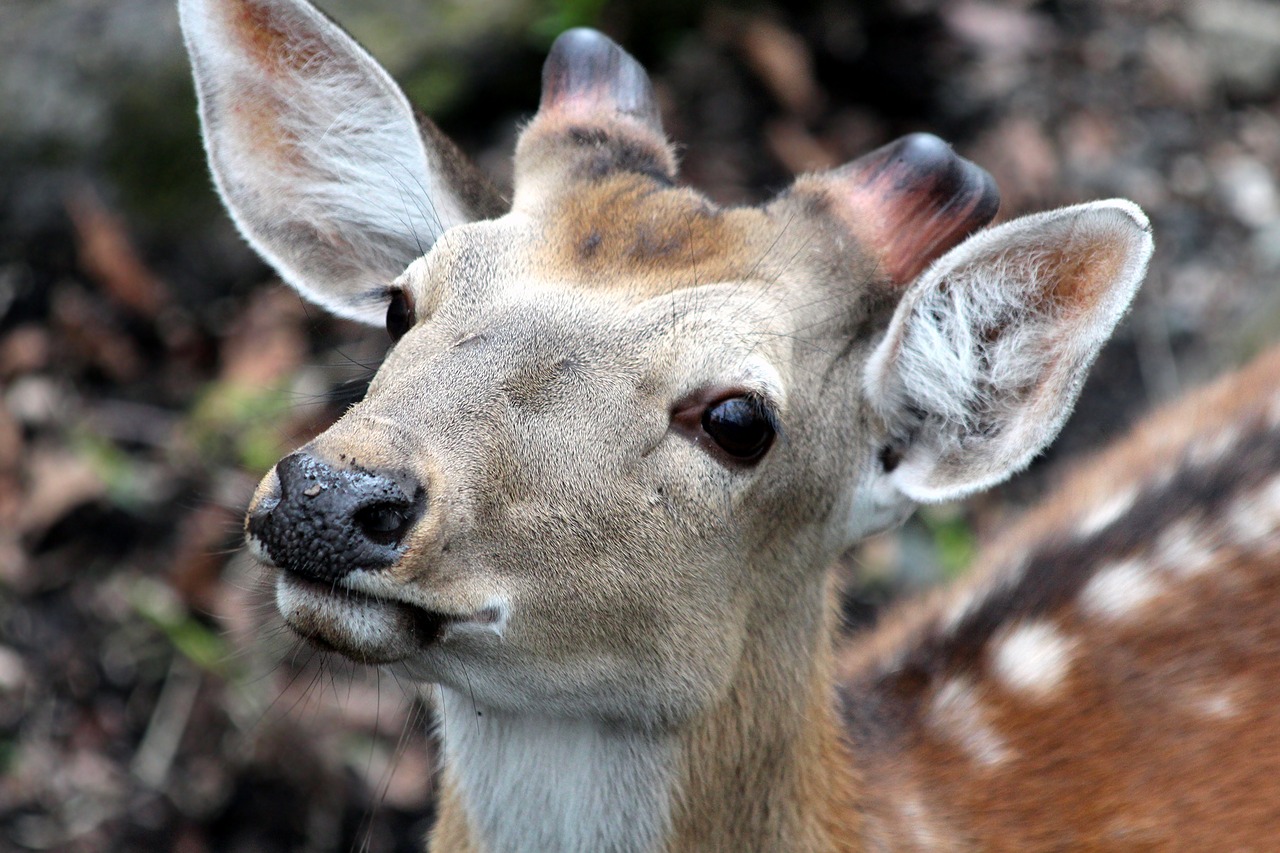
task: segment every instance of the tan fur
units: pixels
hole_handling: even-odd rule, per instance
[[[438,816],[430,836],[432,849],[454,853],[481,853],[481,849],[473,839],[470,827],[467,825],[464,808],[460,802],[455,784],[445,775],[442,781],[439,796],[436,803]]]
[[[718,210],[693,190],[660,188],[650,179],[632,174],[619,174],[585,186],[577,185],[559,201],[547,226],[547,238],[535,252],[534,263],[547,268],[547,273],[595,288],[615,288],[620,272],[636,281],[636,296],[645,297],[708,283],[746,279],[752,258],[758,260],[767,247],[758,245],[758,234],[769,235],[776,229],[758,209]]]
[[[696,721],[683,736],[683,782],[674,835],[667,848],[672,853],[706,850],[857,851],[863,823],[859,810],[862,782],[842,736],[829,671],[834,618],[829,618],[806,666],[791,673],[771,672],[777,661],[746,661],[747,670],[716,709]]]

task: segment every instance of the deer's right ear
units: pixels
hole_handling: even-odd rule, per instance
[[[940,258],[907,289],[883,339],[868,361],[864,381],[867,400],[886,427],[880,450],[881,479],[912,502],[948,500],[997,483],[1023,467],[1056,435],[1075,402],[1089,366],[1130,303],[1144,275],[1154,245],[1148,221],[1138,206],[1121,199],[1083,204],[1018,219],[976,234]]]
[[[207,153],[217,188],[243,235],[282,277],[310,299],[339,314],[372,323],[384,322],[389,283],[451,226],[502,213],[502,198],[431,123],[419,118],[390,76],[349,36],[305,0],[179,0],[181,24],[193,68]]]

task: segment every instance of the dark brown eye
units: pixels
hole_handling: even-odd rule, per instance
[[[721,401],[707,408],[702,417],[702,428],[721,449],[735,460],[742,462],[754,462],[761,458],[771,445],[776,433],[772,418],[762,401],[752,397],[733,397]]]
[[[393,343],[398,341],[411,329],[415,322],[415,312],[412,298],[404,289],[396,288],[391,291],[386,316],[386,325],[387,331]]]

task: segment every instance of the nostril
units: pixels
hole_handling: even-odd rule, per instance
[[[416,514],[413,506],[397,503],[378,503],[360,509],[353,515],[353,520],[367,539],[381,545],[390,546],[397,545],[411,526]]]

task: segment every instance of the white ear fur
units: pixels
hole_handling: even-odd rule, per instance
[[[941,258],[908,288],[885,336],[869,360],[863,380],[868,401],[887,426],[884,441],[896,463],[886,466],[890,480],[904,496],[919,502],[947,500],[993,485],[1024,467],[1057,434],[1075,402],[1089,366],[1130,303],[1144,275],[1153,247],[1148,219],[1136,205],[1121,199],[1084,204],[1022,218],[976,234]]]
[[[409,102],[389,76],[355,41],[304,0],[179,0],[181,23],[194,72],[206,148],[217,188],[244,237],[295,289],[335,313],[372,323],[383,323],[389,283],[449,228],[474,218],[475,210],[449,181],[452,150],[426,145]]]

